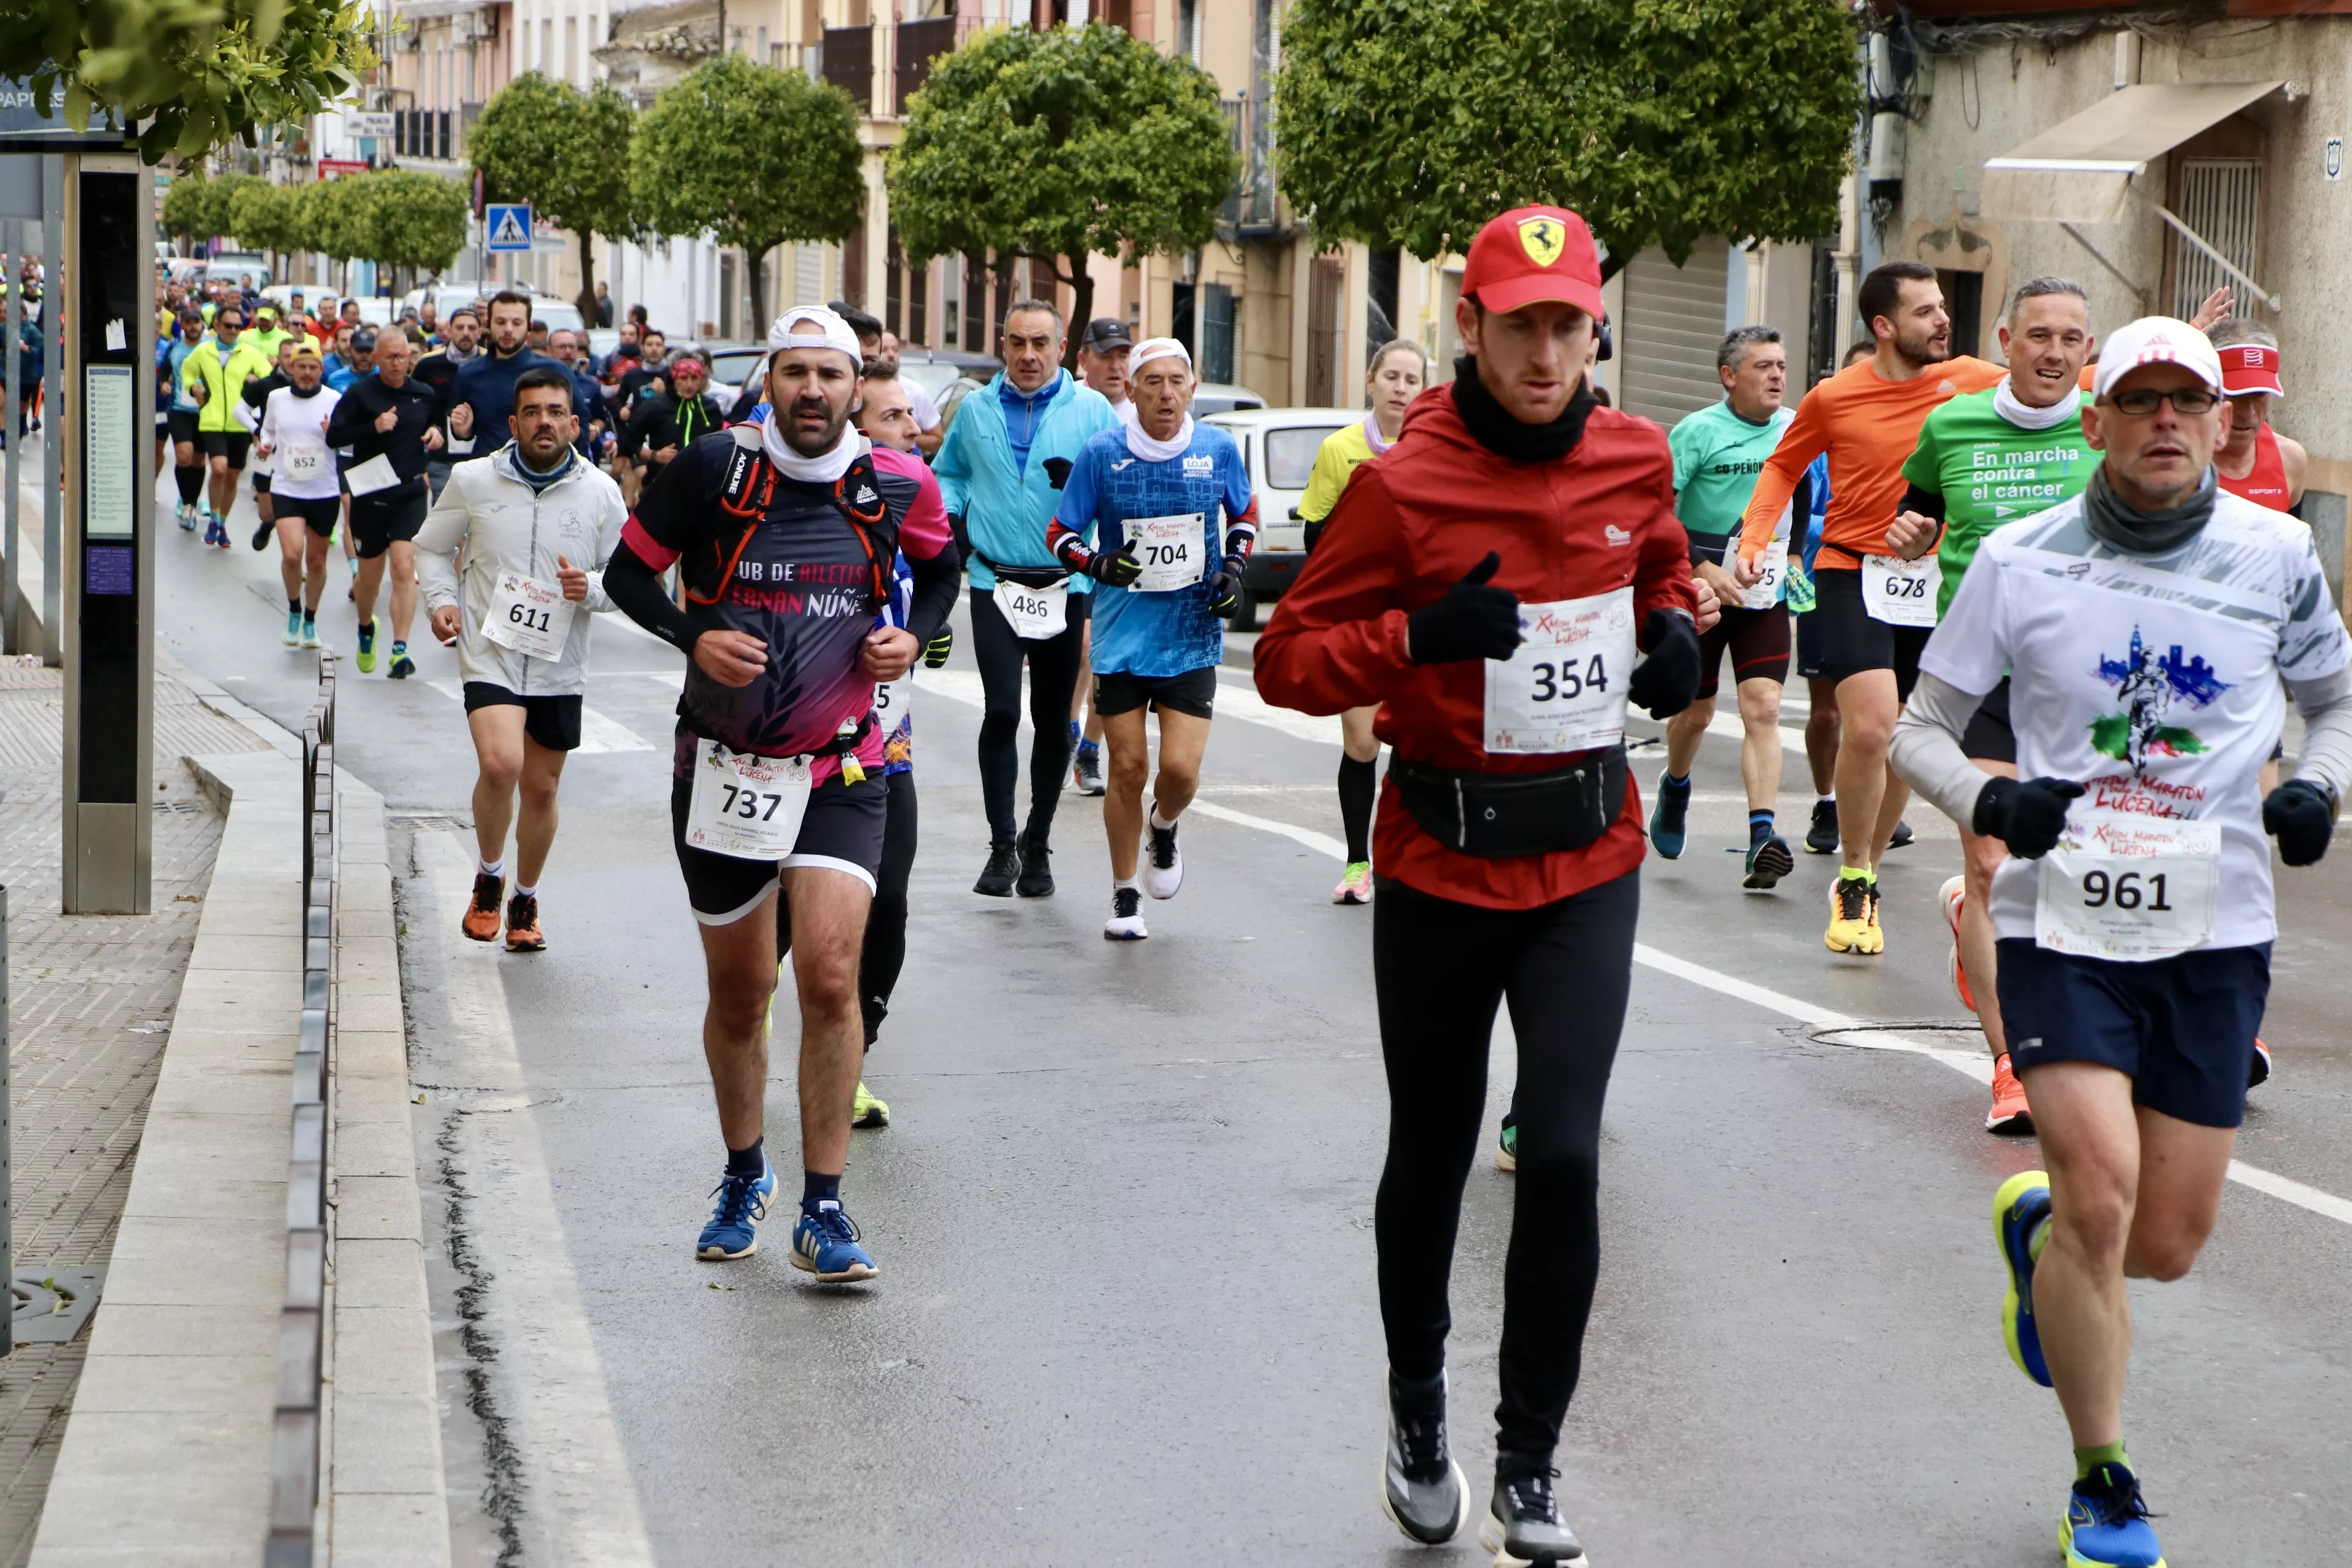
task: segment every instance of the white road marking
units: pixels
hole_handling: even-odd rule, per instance
[[[1637,942],[1633,956],[1643,965],[1841,1037],[1827,1043],[1925,1056],[1989,1086],[1993,1072],[1990,1058],[1982,1051],[1961,1051],[1928,1043],[1898,1031],[1881,1029],[1860,1018],[1706,967]],[[2231,1181],[2347,1226],[2352,1226],[2352,1202],[2269,1171],[2233,1159],[2227,1173]],[[1346,845],[1330,836],[1196,799],[1191,809],[1217,819],[1280,835],[1345,862]]]
[[[583,704],[582,713],[582,741],[572,754],[579,755],[632,752],[648,752],[659,749],[621,723]],[[450,679],[431,679],[425,684],[457,701],[463,702],[462,682]],[[674,673],[664,678],[676,680]]]
[[[453,1059],[436,1069],[487,1091],[472,1099],[459,1145],[470,1191],[467,1226],[492,1270],[488,1306],[499,1355],[492,1374],[523,1458],[528,1511],[551,1562],[612,1568],[649,1568],[656,1562],[572,1266],[503,990],[500,946],[458,940],[445,944]],[[446,931],[455,931],[469,899],[475,864],[470,838],[440,831],[418,836],[415,853],[429,907]]]

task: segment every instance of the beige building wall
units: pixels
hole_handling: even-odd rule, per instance
[[[2136,66],[2111,31],[2021,50],[2014,61],[2006,43],[1966,55],[1935,57],[1931,90],[1907,136],[1903,205],[1885,233],[1886,256],[1910,255],[1963,227],[1999,251],[2009,288],[2040,274],[2063,274],[2085,286],[2095,329],[2109,330],[2137,315],[2171,310],[2164,295],[2168,231],[2150,205],[2137,203],[2122,222],[2079,225],[2080,241],[2054,222],[1988,220],[1979,214],[1984,163],[2114,94],[2119,77],[2147,83],[2284,81],[2293,85],[2242,111],[2261,135],[2261,187],[2255,279],[2281,302],[2273,310],[2239,292],[2239,313],[2251,313],[2278,334],[2288,398],[2274,405],[2273,426],[2311,451],[2306,508],[2331,573],[2340,573],[2345,552],[2344,496],[2352,493],[2352,402],[2328,394],[2326,382],[2352,348],[2352,280],[2342,260],[2352,249],[2352,180],[2326,178],[2326,142],[2352,128],[2352,16],[2212,21],[2158,37],[2137,37]],[[2158,160],[2134,184],[2158,202],[2167,199],[2172,159]],[[1990,350],[2000,306],[1987,288],[1985,341]]]

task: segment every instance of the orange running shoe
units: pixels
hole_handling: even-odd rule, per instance
[[[504,890],[503,876],[478,872],[475,881],[472,900],[461,922],[462,933],[468,939],[486,942],[497,940],[499,931],[499,905]]]
[[[539,925],[537,898],[518,892],[507,903],[505,948],[510,952],[539,952],[545,950],[546,942]]]
[[[2253,1052],[2250,1063],[2248,1088],[2258,1087],[2266,1082],[2272,1075],[2273,1065],[2272,1054],[2264,1042],[2258,1037],[2253,1043]]]
[[[1996,1058],[1991,1089],[1992,1100],[1984,1123],[1988,1132],[2018,1136],[2030,1135],[2033,1131],[2029,1105],[2024,1089],[2012,1071],[2011,1058],[2006,1051]]]

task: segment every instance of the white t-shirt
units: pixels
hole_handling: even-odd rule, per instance
[[[291,386],[273,389],[267,401],[257,438],[272,447],[272,495],[298,500],[329,499],[341,493],[335,456],[326,447],[323,430],[340,401],[340,394],[321,384],[312,395],[301,398]]]
[[[2258,773],[2282,733],[2285,703],[2282,681],[2319,679],[2352,663],[2352,643],[2329,594],[2308,526],[2223,491],[2210,522],[2190,542],[2165,557],[2126,556],[2089,534],[2081,497],[1987,534],[1920,660],[1921,669],[1968,693],[1985,694],[2008,672],[2019,776],[2076,779],[2088,790],[2076,807],[2220,823],[2221,842],[2219,896],[2207,949],[2255,945],[2276,935],[2269,843],[2262,828]],[[1990,911],[1999,937],[2034,937],[2038,871],[2034,862],[2010,858],[1994,877]]]
[[[900,382],[908,395],[910,410],[919,431],[927,433],[939,427],[941,418],[936,402],[919,382],[910,377],[901,375]]]

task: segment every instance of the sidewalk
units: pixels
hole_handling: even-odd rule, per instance
[[[12,1170],[16,1271],[37,1279],[58,1269],[101,1267],[109,1261],[224,825],[183,763],[183,755],[266,751],[258,735],[202,706],[178,679],[157,678],[152,914],[145,917],[65,917],[58,912],[62,672],[12,661],[0,667],[0,880],[9,887],[13,1033]],[[0,1560],[12,1566],[26,1561],[89,1342],[87,1325],[70,1343],[21,1345],[0,1368]]]

